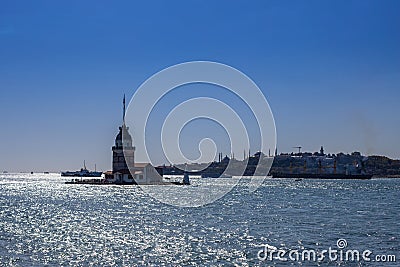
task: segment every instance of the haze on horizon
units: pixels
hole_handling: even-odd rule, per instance
[[[106,171],[111,168],[111,148],[122,120],[122,98],[125,92],[128,101],[140,85],[153,74],[171,65],[194,60],[208,60],[228,64],[247,74],[261,88],[271,107],[276,123],[279,153],[296,151],[295,146],[302,146],[304,151],[316,151],[323,145],[327,153],[359,151],[367,155],[383,155],[400,159],[400,146],[398,140],[400,129],[400,18],[398,14],[400,2],[394,0],[318,1],[314,0],[305,2],[289,1],[255,1],[251,2],[211,1],[153,1],[137,3],[126,1],[115,3],[94,1],[74,2],[40,1],[1,1],[0,6],[0,110],[1,114],[0,149],[0,171],[54,171],[79,169],[85,159],[88,168]],[[199,90],[187,90],[165,100],[162,105],[172,105],[176,100],[211,94],[230,101],[246,114],[246,109],[236,100],[210,86],[193,86]],[[190,148],[196,140],[197,129],[195,124],[182,141]],[[201,129],[212,131],[223,141],[224,134],[214,125],[201,124]],[[196,157],[197,150],[185,149],[189,156]],[[229,154],[227,146],[223,144],[220,153]]]

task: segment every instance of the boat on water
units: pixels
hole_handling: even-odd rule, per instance
[[[102,172],[97,172],[95,167],[95,171],[89,171],[86,167],[85,162],[84,160],[84,164],[83,169],[82,167],[80,171],[71,171],[61,172],[61,176],[66,177],[100,177],[102,176]]]
[[[313,173],[274,173],[273,175],[272,173],[272,178],[285,178],[306,179],[359,179],[366,180],[371,179],[373,175],[367,174],[348,174],[328,173],[315,174]]]
[[[177,181],[173,181],[169,183],[176,185],[190,185],[190,180],[189,175],[186,171],[186,168],[185,171],[184,176],[182,182]]]

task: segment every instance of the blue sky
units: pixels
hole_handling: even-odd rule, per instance
[[[380,154],[400,159],[398,136],[400,128],[400,30],[400,1],[362,1],[139,1],[0,1],[0,119],[2,127],[0,134],[0,170],[19,171],[31,171],[77,169],[85,158],[91,169],[96,162],[99,170],[109,170],[111,165],[111,147],[121,120],[121,100],[124,93],[130,98],[136,89],[150,76],[168,66],[192,60],[209,60],[228,64],[244,72],[256,82],[268,100],[276,120],[279,151],[293,151],[293,146],[301,145],[308,151],[318,150],[321,145],[331,152],[358,150],[366,154]]]

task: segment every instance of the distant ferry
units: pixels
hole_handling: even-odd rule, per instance
[[[328,173],[324,174],[324,173],[320,174],[304,173],[274,173],[273,175],[272,173],[272,178],[294,178],[301,179],[299,178],[306,179],[357,179],[363,179],[361,180],[371,179],[373,175],[367,174],[340,174]]]
[[[101,177],[102,173],[103,172],[97,172],[96,170],[94,171],[90,171],[86,168],[85,161],[84,162],[84,167],[79,171],[71,171],[61,172],[61,176],[70,177]]]

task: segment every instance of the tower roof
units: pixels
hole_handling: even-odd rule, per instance
[[[119,132],[116,137],[116,141],[119,140],[123,141],[122,140],[123,137],[124,139],[124,141],[132,141],[132,138],[128,130],[129,130],[129,126],[128,128],[124,123],[120,128],[119,126]]]

